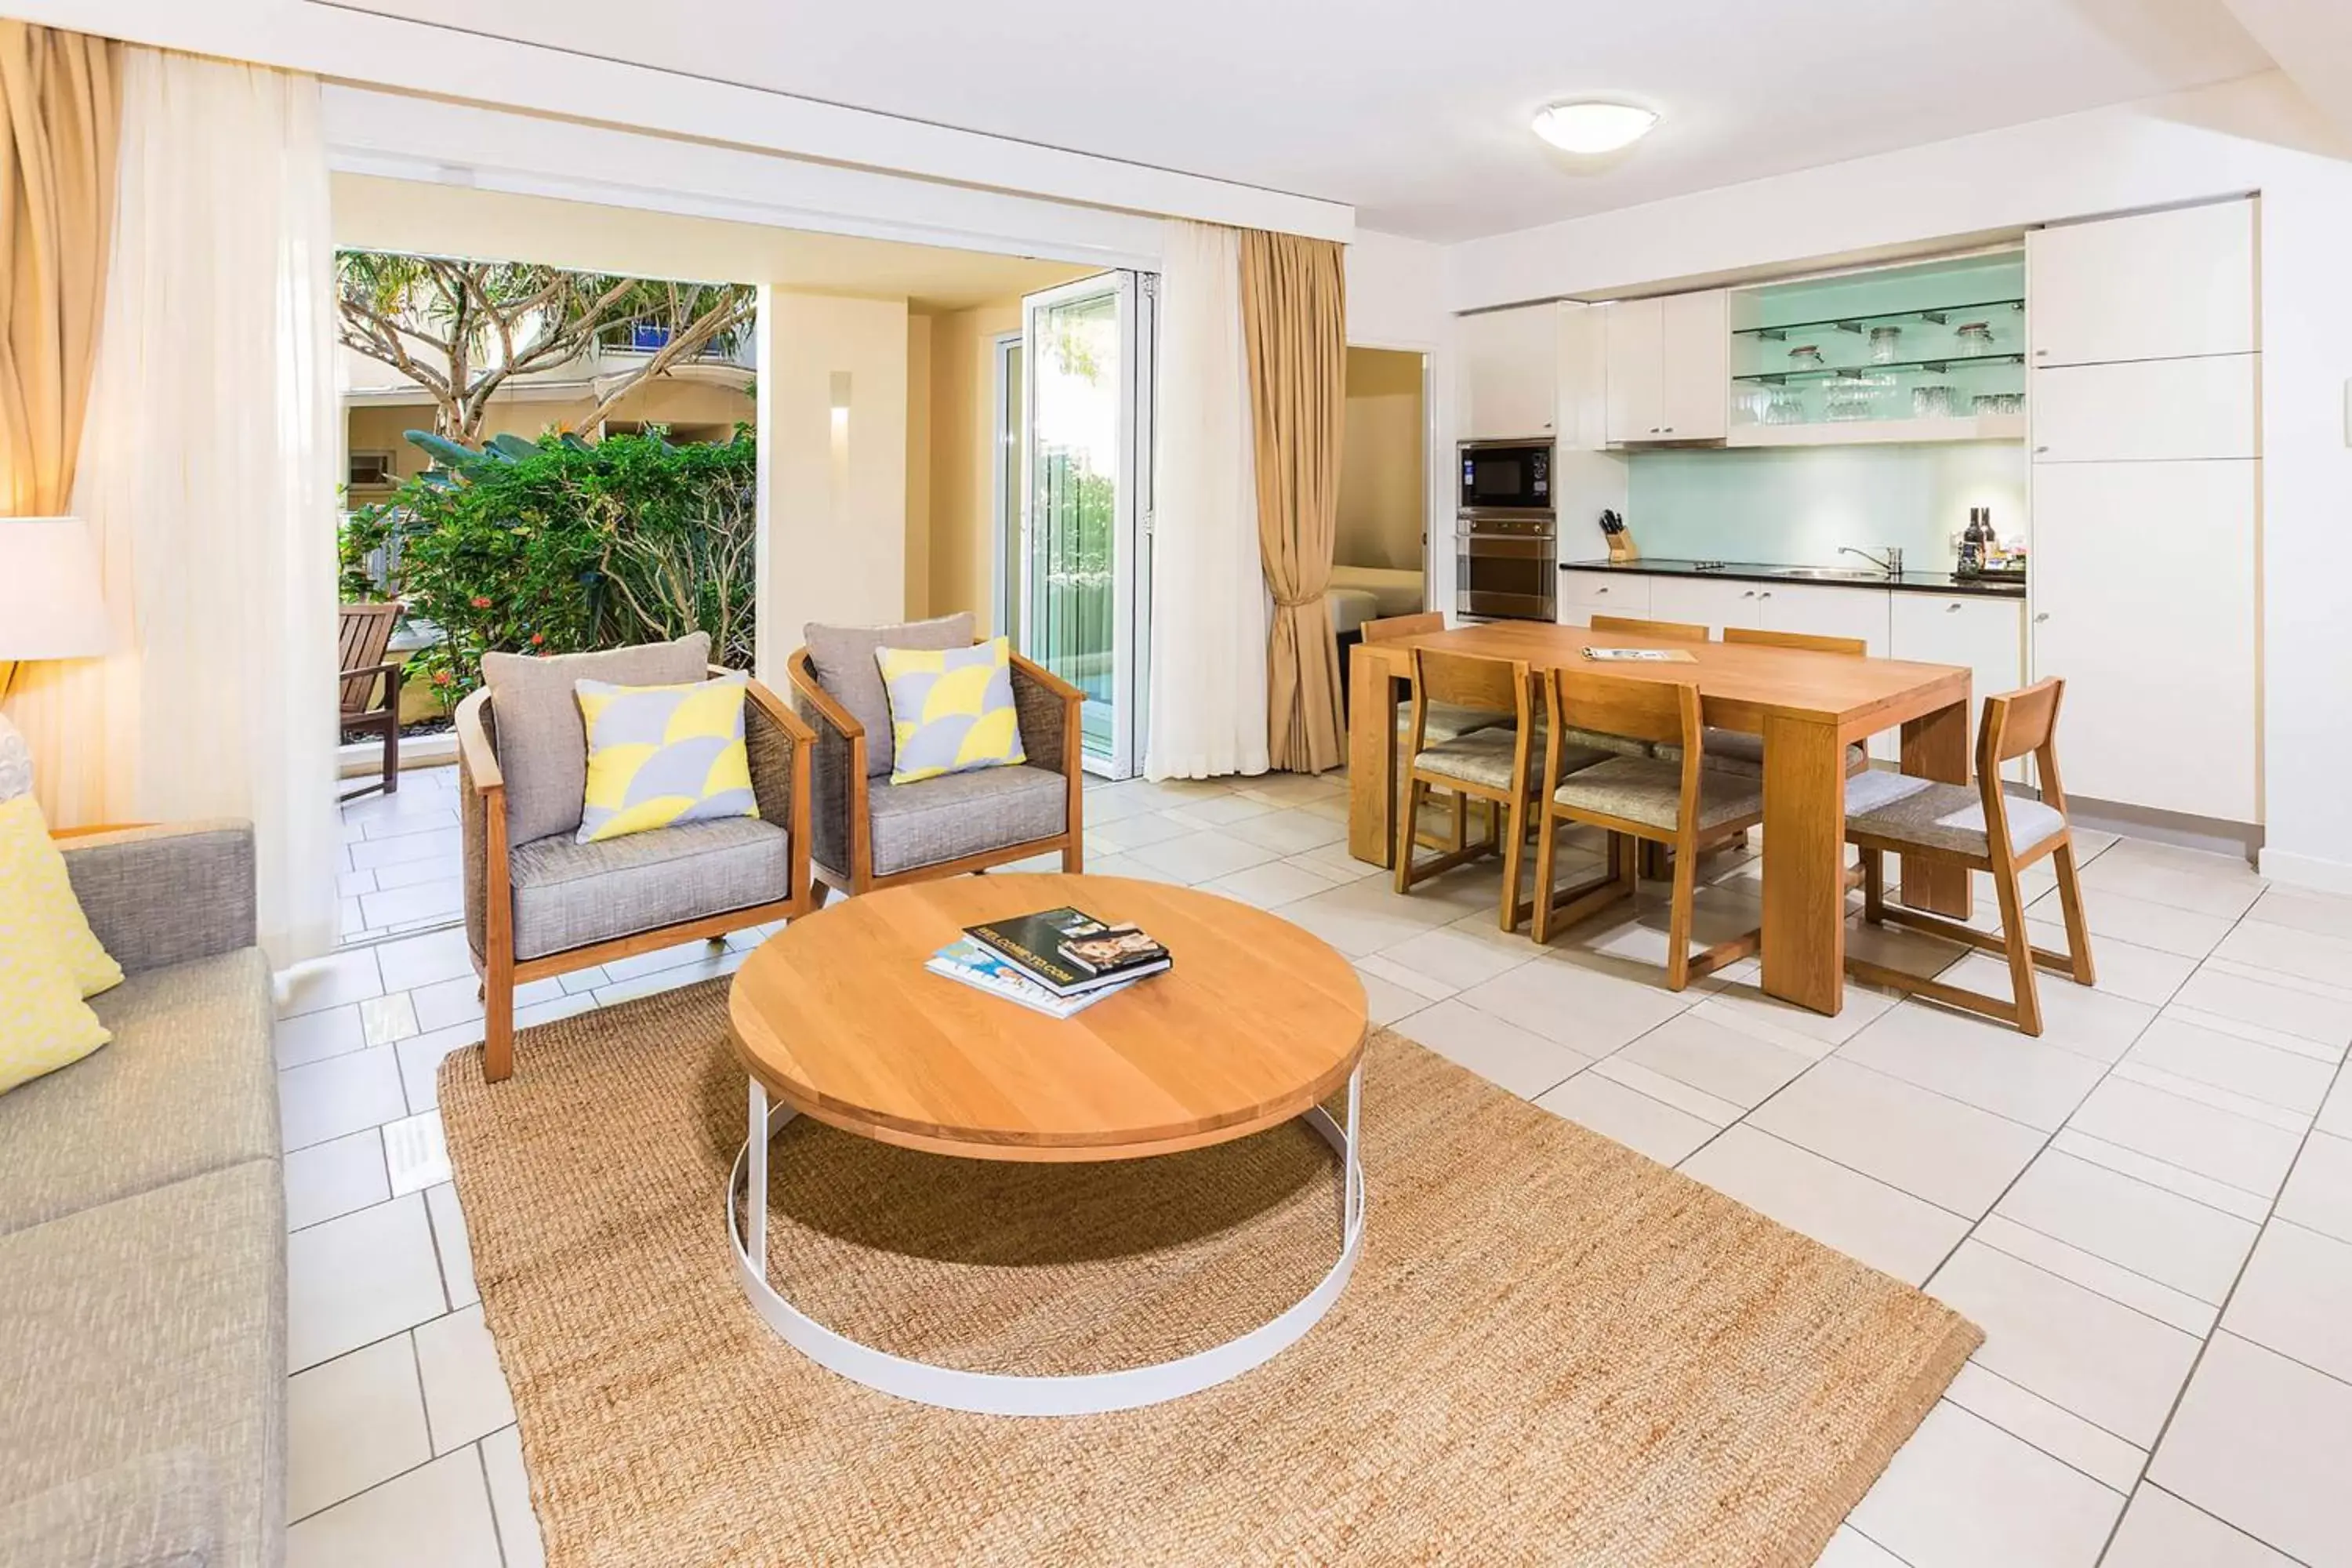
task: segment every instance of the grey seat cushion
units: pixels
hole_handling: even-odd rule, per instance
[[[1654,753],[1652,744],[1638,738],[1592,731],[1571,725],[1565,730],[1566,738],[1577,745],[1615,755],[1646,757]]]
[[[790,833],[781,826],[755,818],[726,818],[685,824],[583,845],[563,833],[520,846],[510,853],[515,956],[525,961],[588,944],[785,899],[790,889]]]
[[[0,1095],[0,1147],[7,1177],[0,1182],[0,1233],[12,1232],[197,1174],[278,1153],[280,1142],[272,1033],[274,1014],[267,963],[258,948],[143,971],[90,1002],[115,1038],[88,1058]]]
[[[884,780],[869,781],[868,805],[872,869],[877,876],[884,876],[1060,835],[1067,817],[1067,784],[1062,774],[1024,764],[985,769],[895,785]]]
[[[499,763],[504,778],[509,843],[522,844],[554,834],[575,832],[581,824],[586,779],[587,738],[576,698],[575,682],[589,679],[626,686],[685,684],[708,679],[709,637],[698,631],[675,641],[594,652],[541,658],[505,653],[485,653],[482,665],[495,717]]]
[[[206,1173],[0,1237],[0,1468],[11,1498],[25,1498],[154,1456],[189,1448],[204,1456],[219,1494],[217,1552],[209,1568],[252,1568],[282,1561],[286,1402],[285,1215],[279,1163],[259,1159]],[[131,1142],[146,1128],[110,1128],[118,1142]]]
[[[1516,726],[1486,729],[1424,749],[1412,759],[1412,767],[1424,773],[1505,792],[1514,787],[1511,773],[1517,734]],[[1568,742],[1562,747],[1562,773],[1572,773],[1611,759],[1613,753]],[[1546,736],[1540,731],[1531,737],[1527,767],[1530,780],[1539,775],[1544,762]]]
[[[887,693],[874,656],[880,647],[936,649],[969,647],[973,642],[973,618],[968,611],[944,617],[881,627],[835,626],[812,622],[804,626],[805,643],[817,680],[866,731],[866,763],[868,776],[887,775],[893,769],[895,748]]]
[[[1559,804],[1670,830],[1676,826],[1680,810],[1681,764],[1658,759],[1617,757],[1564,778],[1552,794]],[[1761,780],[1702,768],[1697,826],[1702,830],[1759,815],[1762,807]]]
[[[219,1561],[221,1500],[208,1459],[197,1450],[182,1448],[140,1458],[76,1479],[12,1502],[0,1502],[0,1563],[87,1565],[96,1568],[206,1568]]]
[[[1760,735],[1710,727],[1706,731],[1702,748],[1703,766],[1759,778],[1763,775],[1764,742]],[[1861,772],[1868,766],[1866,749],[1858,742],[1847,746],[1846,767],[1849,776]],[[1654,752],[1658,758],[1679,764],[1683,750],[1676,744],[1660,743]]]
[[[1892,773],[1872,772],[1850,782],[1847,787],[1847,826],[1852,831],[1980,858],[1989,856],[1990,846],[1981,795],[1976,787],[1938,782]],[[2011,795],[2004,801],[2013,852],[2021,852],[2064,829],[2063,815],[2040,801]]]
[[[1423,741],[1430,744],[1441,743],[1480,730],[1514,723],[1513,715],[1448,703],[1433,702],[1429,705],[1424,720]],[[1399,709],[1400,739],[1410,741],[1411,710],[1409,705]]]

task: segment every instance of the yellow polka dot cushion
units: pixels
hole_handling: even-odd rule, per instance
[[[1008,638],[998,637],[967,647],[931,649],[876,648],[875,657],[888,697],[894,752],[890,782],[898,785],[957,773],[1025,762],[1012,681]]]
[[[584,844],[700,820],[760,816],[751,779],[743,713],[748,678],[738,674],[701,683],[629,688],[585,679],[575,684],[588,746],[585,797],[576,841]]]
[[[111,1037],[86,1004],[84,997],[120,982],[122,973],[91,935],[67,880],[63,862],[30,795],[0,803],[0,1093],[79,1059],[107,1043]]]

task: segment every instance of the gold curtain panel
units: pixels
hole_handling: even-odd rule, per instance
[[[119,46],[105,38],[14,21],[0,21],[0,100],[6,106],[6,137],[0,154],[0,499],[10,515],[58,515],[68,509],[94,363],[115,201],[120,120]]]
[[[1275,608],[1268,649],[1268,735],[1271,765],[1297,772],[1323,772],[1343,762],[1338,657],[1325,596],[1333,563],[1345,397],[1344,258],[1338,243],[1248,229],[1240,242],[1243,311],[1250,376],[1261,554]]]

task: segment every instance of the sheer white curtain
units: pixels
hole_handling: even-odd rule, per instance
[[[1266,772],[1266,590],[1260,561],[1250,389],[1241,309],[1238,230],[1175,220],[1166,225],[1159,310],[1149,734],[1144,772],[1150,780]]]
[[[97,535],[117,629],[116,652],[42,689],[34,712],[18,708],[59,822],[238,816],[256,825],[261,942],[279,967],[326,951],[334,942],[336,634],[332,246],[318,81],[310,77],[133,47],[125,52],[118,217],[74,505]]]

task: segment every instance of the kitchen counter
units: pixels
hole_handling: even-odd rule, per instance
[[[1559,562],[1559,571],[1715,578],[1738,581],[1803,583],[2022,600],[2026,594],[2023,579],[1958,579],[1948,573],[1906,572],[1896,577],[1866,570],[1823,569],[1745,563],[1710,563],[1667,558],[1647,559],[1618,564],[1605,560]]]

